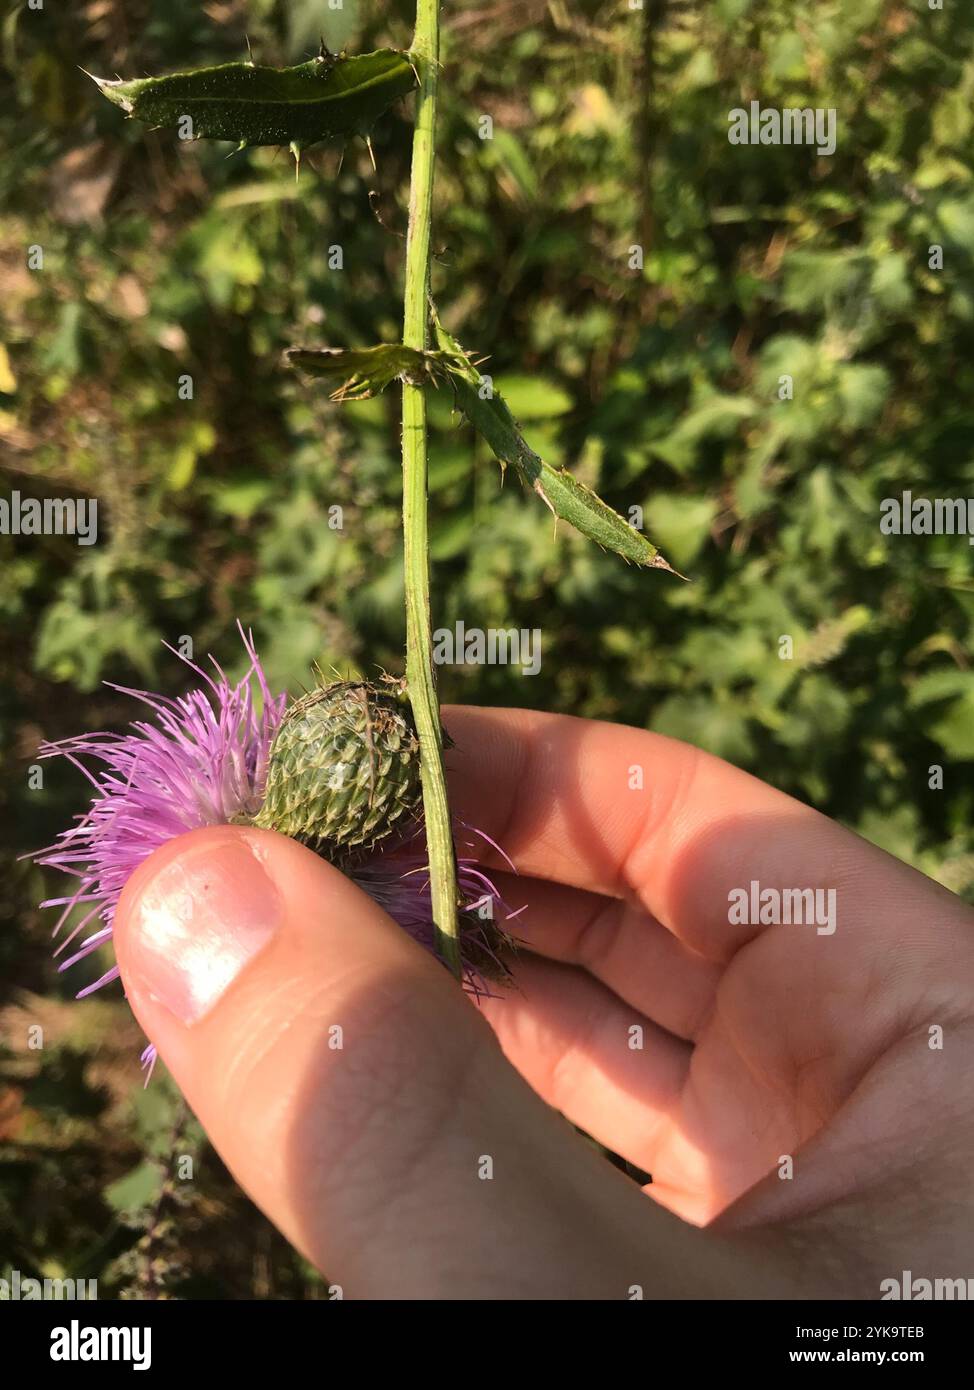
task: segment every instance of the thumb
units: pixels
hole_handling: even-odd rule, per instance
[[[182,835],[151,855],[126,885],[115,920],[116,952],[129,1003],[232,1173],[273,1222],[325,1275],[351,1297],[625,1296],[628,1285],[642,1282],[631,1235],[645,1219],[646,1200],[534,1095],[505,1061],[487,1025],[442,968],[344,875],[306,848],[273,832],[222,825]]]

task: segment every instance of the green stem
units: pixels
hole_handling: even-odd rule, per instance
[[[462,976],[458,931],[458,894],[455,856],[443,758],[443,744],[432,656],[428,530],[428,467],[425,387],[404,382],[402,435],[404,564],[406,623],[406,677],[420,744],[424,810],[428,847],[433,921],[437,951],[459,980]],[[416,28],[411,53],[419,78],[413,149],[405,279],[403,341],[406,346],[425,351],[428,339],[428,300],[439,40],[439,0],[417,0]]]

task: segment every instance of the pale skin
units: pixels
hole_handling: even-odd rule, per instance
[[[907,1269],[928,1277],[974,1277],[974,911],[944,889],[796,801],[693,747],[630,728],[524,711],[446,708],[453,810],[497,840],[519,869],[517,878],[485,847],[523,942],[512,987],[474,1007],[442,969],[332,866],[275,833],[226,826],[192,833],[160,849],[127,885],[116,920],[116,950],[130,1003],[228,1166],[272,1221],[347,1297],[530,1298],[880,1297],[880,1282]],[[240,883],[257,862],[280,902],[280,928],[204,1015],[188,1026],[160,1000],[145,942],[147,903],[168,868]],[[836,931],[826,936],[808,925],[742,926],[728,923],[728,893],[756,879],[762,887],[836,889]],[[562,1116],[654,1177],[645,1192],[611,1166]]]

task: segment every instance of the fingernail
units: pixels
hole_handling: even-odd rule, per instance
[[[241,972],[273,939],[282,921],[283,903],[276,887],[246,844],[228,844],[190,850],[164,867],[143,889],[128,928],[127,974],[188,1026],[208,1014]]]

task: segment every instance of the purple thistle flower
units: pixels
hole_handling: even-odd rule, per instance
[[[496,929],[499,917],[510,924],[524,909],[510,910],[490,877],[479,867],[474,835],[500,852],[513,873],[516,867],[485,833],[462,824],[454,836],[457,849],[457,877],[462,906],[460,912],[460,938],[465,987],[476,996],[489,994],[489,979],[507,977],[507,966],[498,954],[499,943],[514,944],[506,931]],[[431,952],[435,951],[430,884],[424,829],[418,825],[391,846],[379,846],[349,870],[349,876],[413,938]]]
[[[40,757],[65,757],[83,772],[95,789],[90,808],[49,847],[30,856],[39,864],[71,875],[79,882],[71,895],[45,900],[40,906],[61,908],[53,933],[55,937],[78,905],[86,909],[54,953],[60,956],[93,921],[99,924],[58,968],[65,971],[111,940],[115,910],[126,882],[138,866],[165,842],[190,830],[252,817],[261,807],[271,746],[285,709],[287,695],[272,696],[250,634],[237,625],[251,665],[235,686],[211,657],[215,678],[177,652],[204,685],[176,699],[120,686],[111,687],[149,706],[153,719],[134,721],[126,734],[100,732],[41,745]],[[423,827],[415,826],[393,844],[376,848],[349,870],[350,876],[417,941],[432,951],[434,939]],[[475,854],[458,854],[459,885],[463,896],[462,928],[466,987],[476,994],[485,992],[484,977],[504,971],[493,950],[499,934],[489,926],[497,917],[512,918],[491,880],[477,867]],[[76,995],[83,998],[119,977],[114,965]],[[150,1074],[156,1052],[151,1043],[141,1055]],[[102,764],[97,773],[90,770],[85,760]]]

